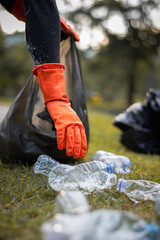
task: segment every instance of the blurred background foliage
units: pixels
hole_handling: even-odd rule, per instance
[[[33,67],[33,64],[32,59],[29,53],[24,40],[24,33],[16,33],[12,35],[5,35],[0,29],[0,96],[3,97],[7,97],[12,98],[16,96],[27,80],[30,74]]]
[[[95,46],[91,45],[84,49],[79,49],[81,57],[82,71],[86,92],[88,100],[94,103],[102,102],[106,102],[110,104],[114,102],[121,103],[126,107],[136,101],[142,101],[145,97],[146,91],[150,88],[160,89],[160,29],[154,25],[150,14],[152,10],[160,8],[159,0],[137,0],[135,4],[131,4],[136,1],[118,0],[81,0],[74,2],[70,0],[63,0],[64,7],[60,8],[60,13],[63,18],[74,26],[80,34],[83,30],[84,26],[91,30],[99,29],[103,33],[104,39]],[[14,97],[18,92],[27,80],[33,67],[33,62],[29,54],[26,46],[24,33],[16,33],[12,35],[7,35],[0,31],[0,95]],[[108,28],[107,21],[115,15],[122,19],[125,29],[124,33],[117,33]]]

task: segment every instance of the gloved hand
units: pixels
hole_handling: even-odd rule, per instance
[[[81,121],[75,112],[71,107],[71,105],[67,97],[65,90],[64,67],[62,64],[58,64],[50,63],[51,64],[36,65],[33,72],[37,77],[40,87],[44,96],[44,101],[51,116],[54,122],[57,133],[57,145],[59,150],[66,149],[66,154],[69,156],[73,155],[75,159],[84,157],[86,153],[87,149],[87,143],[85,131],[84,127]]]

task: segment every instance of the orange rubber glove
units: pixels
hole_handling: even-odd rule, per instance
[[[44,102],[54,122],[57,133],[57,145],[59,150],[66,149],[66,154],[69,156],[73,155],[75,159],[84,157],[86,153],[87,149],[87,143],[85,131],[84,127],[81,121],[75,112],[71,107],[71,105],[67,97],[65,89],[64,68],[63,64],[49,63],[50,64],[36,65],[33,72],[37,77],[40,87],[44,96]]]

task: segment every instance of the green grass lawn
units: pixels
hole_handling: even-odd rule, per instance
[[[54,216],[54,204],[57,193],[51,189],[47,182],[47,178],[44,175],[34,174],[33,167],[31,168],[18,165],[14,165],[0,164],[0,192],[1,190],[0,199],[0,214],[1,218],[0,223],[0,239],[13,239],[17,240],[22,239],[33,240],[40,239],[41,234],[40,231],[40,227],[43,222]],[[157,155],[152,155],[138,154],[130,151],[119,143],[119,139],[121,132],[116,128],[112,124],[114,116],[97,112],[92,109],[89,109],[90,135],[90,140],[89,149],[84,161],[90,161],[94,153],[98,150],[103,150],[112,152],[116,154],[124,155],[130,158],[134,167],[134,171],[125,177],[129,179],[143,179],[160,183],[160,157]],[[117,192],[115,188],[111,190],[106,190],[98,194],[94,193],[87,197],[90,204],[91,210],[94,210],[102,208],[109,209],[116,209],[127,210],[139,215],[147,221],[159,224],[160,227],[160,217],[157,217],[153,201],[142,201],[138,204],[131,202],[124,194]],[[123,177],[121,174],[117,177]]]

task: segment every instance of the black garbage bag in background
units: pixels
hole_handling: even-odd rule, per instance
[[[114,120],[114,125],[121,129],[123,132],[121,136],[121,143],[123,144],[130,149],[136,152],[145,153],[153,153],[160,154],[160,91],[159,91],[155,89],[149,89],[149,90],[146,95],[146,102],[142,103],[136,103],[132,105],[125,111],[117,116]]]
[[[3,161],[7,161],[7,159],[13,159],[30,164],[34,164],[40,154],[46,154],[59,161],[66,163],[73,160],[73,158],[67,156],[65,150],[60,151],[57,147],[56,130],[53,122],[44,104],[43,94],[42,94],[35,76],[31,75],[23,88],[17,96],[9,109],[7,114],[0,125],[0,156]],[[65,65],[65,83],[67,95],[72,107],[80,118],[85,128],[87,138],[87,142],[89,142],[89,127],[85,95],[81,72],[79,58],[73,35],[70,36],[61,41],[60,53],[61,57],[61,63]]]

